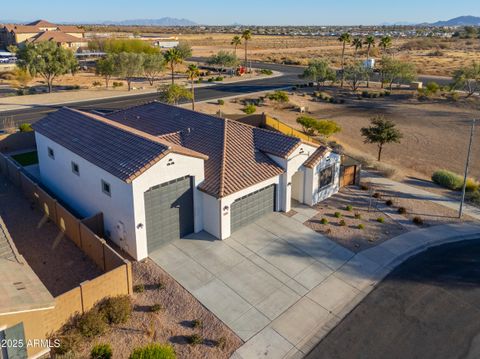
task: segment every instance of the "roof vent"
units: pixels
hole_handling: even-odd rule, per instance
[[[13,284],[16,289],[20,291],[21,290],[25,290],[26,288],[26,287],[23,282],[14,282]]]

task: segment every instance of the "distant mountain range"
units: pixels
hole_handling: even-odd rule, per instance
[[[108,25],[112,25],[133,26],[135,25],[140,26],[194,26],[198,24],[188,19],[180,19],[168,17],[164,17],[159,19],[137,19],[118,21],[105,21],[101,24]]]
[[[445,21],[439,21],[431,24],[429,25],[438,26],[480,26],[480,17],[470,16],[461,16]]]

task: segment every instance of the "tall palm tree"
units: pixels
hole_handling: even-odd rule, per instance
[[[354,38],[352,42],[351,46],[353,46],[355,50],[354,54],[355,58],[357,58],[358,50],[362,48],[363,44],[363,42],[361,38]]]
[[[192,106],[192,110],[195,110],[195,102],[194,83],[195,79],[199,77],[200,72],[198,67],[194,64],[190,64],[187,69],[186,74],[187,74],[187,78],[191,81],[191,92]]]
[[[235,56],[237,56],[237,47],[241,45],[242,44],[242,40],[240,36],[237,35],[233,37],[231,42],[230,44],[234,46],[235,52]]]
[[[343,46],[342,49],[341,70],[342,68],[341,87],[343,87],[344,82],[344,78],[345,58],[345,51],[346,45],[347,43],[351,43],[352,39],[350,34],[348,33],[342,33],[338,39],[339,42],[342,42]]]
[[[171,71],[171,79],[173,85],[174,83],[174,75],[175,65],[183,62],[183,57],[180,51],[176,48],[172,48],[168,50],[167,50],[164,55],[165,61],[169,64]]]
[[[365,39],[364,44],[367,45],[367,62],[369,62],[370,58],[370,52],[372,47],[375,47],[375,37],[372,35],[368,35]],[[369,74],[367,71],[367,89],[369,86]]]
[[[247,30],[244,30],[240,38],[244,40],[245,50],[245,68],[248,68],[248,59],[247,55],[248,45],[248,41],[251,40],[252,36],[252,33],[250,29],[245,29]]]
[[[387,52],[387,48],[391,47],[392,43],[392,39],[389,35],[382,37],[380,40],[379,45],[384,51],[385,54]]]

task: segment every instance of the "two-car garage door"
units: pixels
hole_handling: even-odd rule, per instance
[[[249,194],[236,200],[231,204],[231,231],[232,233],[242,227],[253,222],[266,214],[270,213],[275,211],[275,185],[271,185]]]
[[[146,224],[147,245],[149,253],[167,243],[173,240],[194,232],[193,193],[192,177],[186,176],[151,188],[144,193]]]

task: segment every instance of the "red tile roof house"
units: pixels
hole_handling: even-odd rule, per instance
[[[205,231],[220,239],[227,239],[232,232],[272,211],[290,211],[292,198],[308,205],[312,205],[336,193],[339,188],[340,156],[325,147],[303,142],[299,139],[279,133],[157,102],[153,102],[101,116],[67,108],[63,108],[34,124],[41,181],[60,198],[82,215],[89,216],[102,211],[107,236],[135,258],[141,260],[166,243],[194,232]]]

